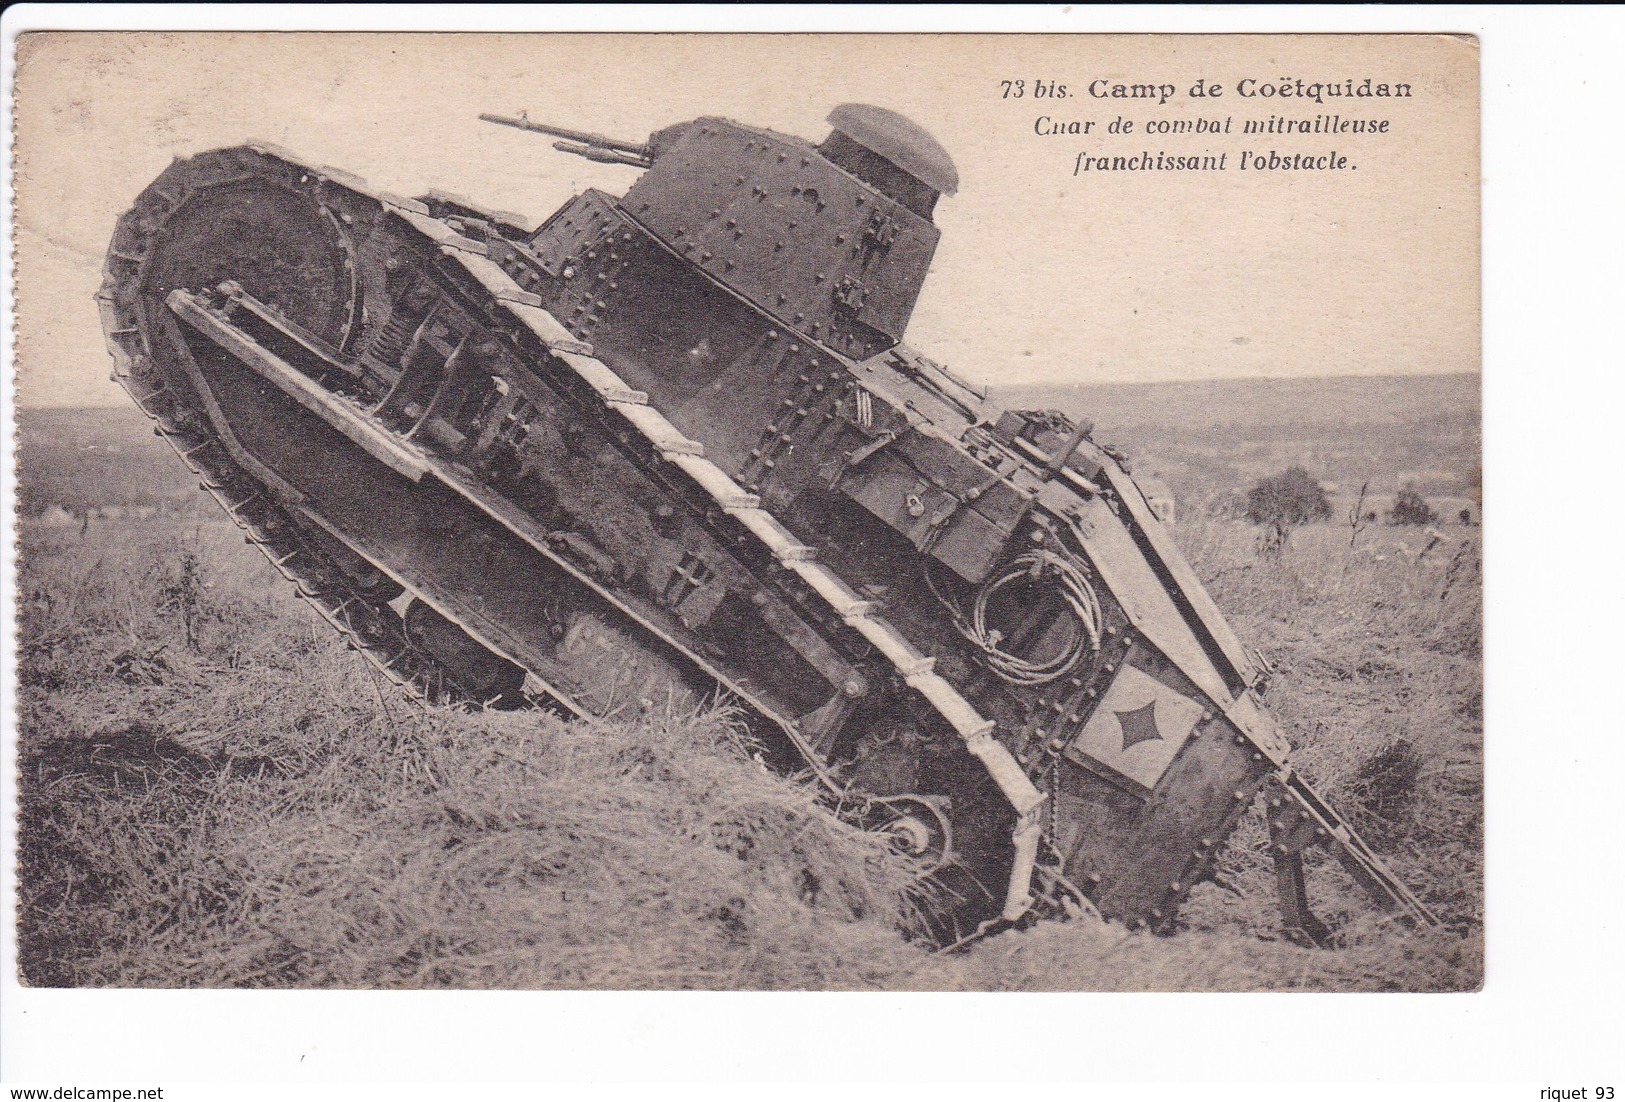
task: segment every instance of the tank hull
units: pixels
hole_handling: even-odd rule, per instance
[[[863,326],[838,293],[823,337],[742,291],[714,251],[690,264],[668,227],[598,192],[581,196],[538,229],[446,197],[403,200],[269,146],[241,146],[174,163],[118,224],[101,299],[118,378],[268,557],[380,670],[426,696],[505,706],[548,704],[583,716],[736,699],[775,763],[808,772],[866,825],[895,832],[952,905],[938,922],[942,940],[1083,896],[1107,916],[1165,928],[1259,788],[1285,772],[1287,746],[1256,700],[1257,673],[1120,465],[1070,423],[985,411],[974,394],[925,357],[868,335],[901,326],[895,305],[880,331]]]

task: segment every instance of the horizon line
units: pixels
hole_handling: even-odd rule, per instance
[[[1389,372],[1345,373],[1318,375],[1272,375],[1206,376],[1135,381],[1131,380],[989,383],[984,384],[991,393],[997,390],[1024,387],[1067,387],[1148,386],[1185,385],[1207,383],[1231,383],[1246,384],[1274,382],[1323,382],[1348,379],[1411,379],[1474,376],[1482,377],[1484,371],[1480,369],[1393,373]],[[74,403],[47,403],[37,404],[14,401],[10,402],[13,413],[25,411],[116,409],[135,408],[127,401],[117,401]]]

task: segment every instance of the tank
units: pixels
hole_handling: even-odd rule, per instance
[[[940,237],[933,211],[959,184],[952,157],[919,125],[879,106],[840,105],[820,143],[713,117],[676,124],[635,143],[489,114],[486,121],[553,136],[557,149],[638,171],[623,195],[587,189],[539,224],[442,192],[409,199],[257,141],[173,162],[116,225],[99,301],[117,378],[226,512],[314,607],[385,675],[426,699],[493,707],[550,707],[581,716],[735,701],[774,767],[810,774],[840,814],[887,837],[918,864],[943,944],[1085,905],[1123,924],[1165,930],[1255,796],[1267,799],[1286,932],[1308,942],[1327,937],[1305,897],[1303,849],[1325,843],[1379,902],[1427,925],[1436,920],[1290,766],[1288,743],[1261,704],[1266,671],[1225,623],[1116,452],[1093,441],[1090,424],[1054,412],[1010,410],[903,340]]]

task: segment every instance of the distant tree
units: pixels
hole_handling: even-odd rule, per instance
[[[1247,493],[1245,517],[1252,523],[1265,529],[1263,546],[1266,553],[1279,551],[1294,527],[1331,517],[1331,505],[1319,483],[1301,466],[1293,466],[1277,475],[1260,480]]]
[[[1319,483],[1302,467],[1293,466],[1278,475],[1263,479],[1248,491],[1245,515],[1250,522],[1259,525],[1277,523],[1292,527],[1331,517],[1331,505]]]
[[[1418,526],[1430,524],[1436,519],[1435,514],[1421,495],[1414,487],[1407,487],[1400,490],[1390,515],[1392,525],[1413,525]]]

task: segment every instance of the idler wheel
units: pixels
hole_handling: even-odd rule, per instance
[[[478,702],[509,701],[517,698],[525,677],[525,669],[489,650],[456,624],[422,601],[414,599],[407,608],[404,618],[405,633],[412,644],[435,659],[465,695]]]
[[[356,295],[347,238],[336,219],[311,195],[270,178],[249,178],[239,183],[198,191],[155,231],[151,257],[142,268],[142,282],[152,316],[165,309],[164,298],[172,289],[209,290],[229,279],[330,345],[341,346],[350,330]]]

